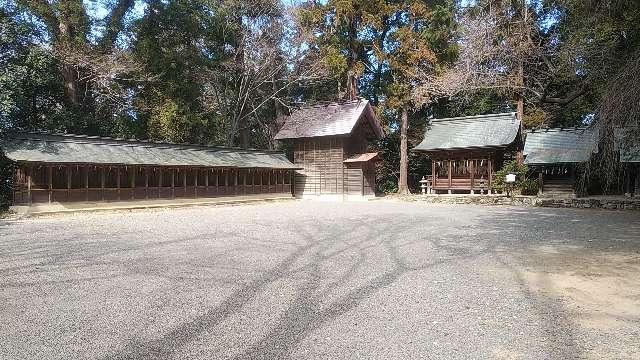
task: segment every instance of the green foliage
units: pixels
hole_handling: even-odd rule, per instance
[[[524,184],[527,180],[528,167],[523,164],[519,164],[516,160],[505,163],[501,169],[495,173],[495,177],[492,182],[492,187],[494,190],[501,191],[509,193],[516,189],[520,189],[529,184]],[[516,174],[516,182],[511,184],[506,182],[506,178],[507,174]]]
[[[15,13],[0,9],[0,49],[3,54],[0,58],[0,130],[15,129],[60,131],[64,129],[69,118],[74,119],[77,114],[69,114],[69,110],[66,106],[61,79],[58,75],[57,62],[50,52],[43,48],[33,44],[33,38],[39,34],[31,24],[18,22],[14,19]]]
[[[519,186],[520,191],[521,195],[532,196],[538,195],[539,188],[539,184],[538,181],[531,179],[526,179],[520,183]]]

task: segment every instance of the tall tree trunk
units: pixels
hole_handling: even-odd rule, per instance
[[[518,63],[518,88],[515,97],[516,97],[517,115],[518,120],[520,120],[520,130],[521,134],[523,133],[524,107],[524,72],[523,59],[521,58]],[[516,161],[520,164],[524,164],[524,158],[523,151],[520,147],[516,153]]]
[[[78,78],[78,74],[76,70],[73,65],[67,64],[61,64],[61,71],[64,83],[64,88],[65,94],[67,98],[72,104],[77,105],[79,104]]]
[[[398,194],[409,194],[408,181],[408,145],[407,141],[408,121],[408,114],[407,105],[403,105],[401,112],[401,117],[400,140],[401,140],[400,147],[400,173],[398,185]]]
[[[357,21],[355,16],[350,19],[349,26],[348,48],[349,54],[347,62],[347,85],[346,83],[347,99],[350,100],[354,100],[358,97],[357,82],[357,78],[355,72],[355,67],[357,59],[357,51],[356,46],[357,34],[356,23]]]

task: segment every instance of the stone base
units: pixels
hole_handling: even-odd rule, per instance
[[[417,195],[395,196],[393,198],[406,201],[429,203],[458,204],[497,205],[522,206],[532,206],[562,208],[587,208],[617,210],[640,210],[640,197],[628,198],[620,196],[609,196],[578,198],[549,198],[533,196],[517,196],[509,197],[505,195],[471,195]]]

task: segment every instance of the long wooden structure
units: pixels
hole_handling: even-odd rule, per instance
[[[293,170],[300,168],[294,165],[282,154],[267,151],[220,148],[204,146],[155,143],[74,136],[57,136],[37,134],[19,134],[2,142],[2,147],[9,158],[15,161],[14,190],[14,204],[21,205],[36,203],[67,202],[88,202],[212,197],[263,194],[292,195]],[[80,146],[86,153],[76,154],[74,150]]]

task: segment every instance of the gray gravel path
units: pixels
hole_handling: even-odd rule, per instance
[[[534,270],[546,271],[545,259],[533,257],[539,249],[553,248],[556,253],[628,254],[634,262],[640,249],[640,217],[639,213],[556,209],[429,205],[378,201],[366,203],[291,202],[271,204],[88,215],[58,218],[0,222],[0,359],[483,359],[631,358],[640,352],[640,318],[630,316],[608,331],[584,326],[564,296],[534,289],[525,274]]]

